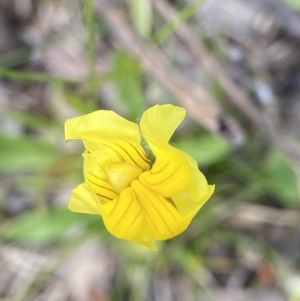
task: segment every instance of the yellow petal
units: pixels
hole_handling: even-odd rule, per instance
[[[135,145],[139,145],[141,139],[139,129],[137,125],[125,119],[112,111],[104,110],[99,110],[92,113],[70,119],[65,122],[65,140],[74,139],[79,139],[83,141],[86,149],[95,155],[102,156],[104,152],[107,156],[116,157],[114,148],[109,147],[105,147],[100,143],[107,141],[121,141]]]
[[[85,184],[81,184],[78,186],[72,191],[68,207],[70,211],[81,213],[97,214],[101,214],[99,205],[99,201],[98,199],[91,189]]]
[[[186,216],[182,216],[175,207],[171,200],[169,200],[155,193],[146,187],[139,181],[135,180],[132,184],[132,188],[137,197],[139,203],[144,216],[145,222],[145,226],[144,233],[149,239],[158,240],[165,240],[171,238],[180,234],[187,228],[190,223],[196,212],[192,212],[192,213]]]
[[[155,152],[156,159],[155,162],[150,170],[145,172],[140,175],[139,180],[146,186],[150,189],[166,197],[170,197],[174,195],[187,188],[191,180],[191,173],[187,162],[184,156],[183,156],[174,148],[170,147],[169,151],[165,152]]]
[[[84,160],[84,175],[85,181],[87,185],[97,196],[100,200],[101,203],[113,200],[119,196],[108,181],[107,176],[100,166],[97,163],[94,156],[87,152],[83,153]]]
[[[123,118],[114,112],[112,111],[100,110],[89,114],[67,120],[65,124],[65,134],[66,140],[71,139],[80,139],[84,142],[85,148],[97,158],[97,162],[100,166],[105,163],[112,162],[124,161],[128,163],[135,164],[145,170],[149,169],[149,165],[150,161],[145,154],[140,144],[141,140],[139,129],[137,125]]]
[[[135,179],[141,174],[142,170],[139,166],[131,164],[124,162],[112,162],[114,163],[109,163],[102,166],[102,168],[106,174],[108,178],[109,182],[111,186],[117,193],[121,193],[124,189],[130,186],[131,182]]]
[[[101,210],[104,223],[108,231],[115,236],[119,238],[136,242],[144,245],[150,248],[155,250],[156,248],[150,240],[145,237],[145,230],[144,215],[140,204],[137,199],[135,194],[131,188],[125,188],[120,195],[116,200],[102,204],[101,205]]]
[[[147,247],[154,251],[157,251],[157,248],[155,244],[145,236],[142,236],[134,238],[134,240],[131,240],[137,243]]]
[[[148,170],[150,167],[150,160],[146,155],[143,149],[140,144],[134,144],[119,140],[106,140],[101,142],[101,147],[103,148],[101,149],[106,148],[112,151],[117,155],[118,159],[110,160],[108,161],[113,162],[126,162],[130,164],[139,166],[142,170]],[[103,162],[102,161],[101,165],[105,163]]]
[[[189,165],[186,158],[182,153],[182,152],[169,145],[169,140],[172,135],[185,116],[185,110],[182,108],[176,107],[172,105],[166,105],[158,106],[158,105],[149,109],[143,114],[140,125],[142,134],[144,138],[147,142],[155,156],[155,162],[150,171],[144,173],[140,176],[140,180],[145,186],[164,196],[169,197],[182,191],[189,185],[191,178],[191,173]]]
[[[104,110],[99,110],[92,113],[70,119],[67,120],[65,124],[65,140],[73,139],[77,139],[95,141],[99,141],[103,139],[114,140],[114,139],[126,141],[132,143],[140,143],[140,136],[139,129],[137,125],[125,119],[112,111]]]
[[[95,168],[99,168],[98,167],[110,162],[117,162],[122,160],[119,155],[113,148],[104,146],[103,144],[96,142],[85,141],[85,146],[88,147],[88,151],[84,152],[87,153],[93,157],[94,164]]]
[[[201,171],[199,170],[197,162],[191,157],[187,154],[184,155],[189,163],[192,176],[192,179],[189,186],[183,191],[171,197],[176,206],[179,212],[183,215],[187,215],[196,210],[197,213],[200,209],[206,202],[211,196],[214,190],[214,185],[208,185],[205,177]]]
[[[145,111],[141,119],[140,125],[142,134],[146,141],[153,146],[160,148],[164,146],[168,146],[168,142],[176,129],[185,117],[186,113],[185,109],[168,104],[166,105],[157,105],[152,107]]]

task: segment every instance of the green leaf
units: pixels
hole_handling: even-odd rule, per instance
[[[77,215],[71,212],[65,208],[53,208],[50,212],[40,211],[31,211],[22,215],[14,220],[13,222],[1,228],[1,233],[3,238],[7,240],[11,240],[20,242],[43,243],[48,243],[53,242],[61,238],[73,223],[76,221]]]
[[[154,35],[152,39],[153,40],[155,44],[159,45],[166,41],[176,30],[182,24],[186,22],[189,18],[193,16],[200,7],[205,1],[206,0],[195,0],[188,4],[180,10],[177,10],[177,13],[175,18],[174,18],[159,29]]]
[[[28,112],[15,110],[13,109],[5,109],[4,112],[5,116],[7,116],[19,124],[26,128],[34,129],[39,128],[45,128],[45,127],[49,128],[49,124],[51,124],[51,121],[41,116],[36,115]]]
[[[114,81],[119,98],[121,102],[123,102],[128,109],[131,118],[134,119],[140,118],[140,117],[145,109],[145,103],[142,89],[141,84],[141,70],[139,65],[137,61],[135,60],[125,52],[115,52],[112,56],[111,62],[112,66],[112,70]]]
[[[212,135],[205,134],[205,135],[193,137],[189,137],[183,138],[178,141],[174,141],[173,145],[191,155],[200,165],[200,166],[209,165],[220,161],[228,156],[231,150],[230,145],[224,140],[220,138],[216,137]]]
[[[66,92],[65,95],[66,99],[70,105],[78,111],[83,114],[87,114],[97,109],[94,104],[93,102],[88,102],[83,100],[78,94],[71,92]]]
[[[300,1],[298,0],[284,0],[286,3],[296,10],[300,10]]]
[[[31,50],[27,47],[19,47],[21,48],[14,49],[5,53],[2,52],[0,58],[0,67],[3,68],[11,68],[18,65],[22,64],[26,62],[30,59]]]
[[[53,76],[48,74],[36,72],[25,72],[17,70],[1,68],[0,66],[0,77],[16,80],[22,81],[37,82],[42,82],[54,84],[62,84],[66,83],[75,84],[81,83],[83,81],[80,79],[66,78],[58,76]]]
[[[37,140],[31,138],[25,137],[18,137],[12,138],[0,133],[0,170],[4,171],[31,170],[40,170],[45,167],[52,162],[56,155],[56,150],[47,143],[43,143]]]
[[[129,0],[129,3],[128,3],[131,16],[134,25],[139,34],[143,37],[149,37],[150,33],[151,33],[152,23],[152,7],[151,0]]]
[[[296,176],[287,159],[280,151],[274,150],[269,155],[265,163],[263,174],[264,176],[262,180],[265,186],[270,193],[281,200],[284,204],[291,203],[298,203],[299,196],[297,186],[297,180]]]

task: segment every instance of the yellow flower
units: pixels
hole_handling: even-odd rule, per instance
[[[73,139],[83,140],[86,150],[83,154],[84,160],[84,182],[73,190],[69,203],[69,209],[75,212],[97,214],[101,215],[108,231],[118,238],[137,242],[155,250],[156,248],[152,241],[169,239],[183,232],[188,226],[195,215],[212,194],[214,190],[214,185],[208,185],[205,177],[199,170],[196,162],[192,157],[169,144],[169,140],[175,130],[185,117],[185,109],[171,105],[157,105],[144,112],[140,122],[140,126],[123,118],[112,111],[101,110],[82,116],[67,120],[65,124],[65,132],[66,140]]]

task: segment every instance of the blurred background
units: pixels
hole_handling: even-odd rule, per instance
[[[7,301],[198,301],[251,301],[300,301],[300,205],[299,201],[300,151],[300,0],[294,0],[19,0],[0,0],[0,301]],[[66,119],[101,109],[110,109],[137,123],[143,111],[151,105],[172,103],[186,108],[188,116],[173,138],[171,143],[194,156],[209,182],[216,185],[216,192],[182,235],[158,245],[159,251],[153,252],[134,244],[116,239],[107,233],[100,217],[68,212],[67,205],[71,190],[82,182],[82,145],[79,141],[64,143],[64,123]]]

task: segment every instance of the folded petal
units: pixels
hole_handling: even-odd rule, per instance
[[[104,110],[99,110],[92,113],[70,119],[67,120],[65,124],[65,140],[73,139],[77,139],[94,141],[98,141],[103,139],[107,139],[109,140],[114,139],[126,141],[132,143],[140,143],[140,135],[138,126],[134,123],[127,120],[112,111]]]
[[[140,144],[135,144],[129,143],[125,141],[119,140],[106,140],[101,142],[99,149],[112,152],[114,152],[114,157],[116,156],[118,157],[113,159],[113,155],[111,160],[102,157],[102,153],[98,155],[99,159],[96,159],[100,165],[111,162],[124,162],[135,165],[139,166],[143,170],[148,170],[150,167],[150,159],[146,155],[143,149]]]
[[[144,245],[154,250],[157,248],[152,243],[145,235],[145,228],[144,213],[137,198],[135,194],[131,188],[126,188],[120,195],[116,200],[102,204],[101,205],[101,210],[104,223],[108,231],[115,236],[119,238],[136,242]]]
[[[118,162],[114,163],[110,163],[103,166],[102,167],[106,174],[109,182],[111,186],[118,194],[122,192],[125,188],[129,187],[132,181],[136,179],[141,174],[142,170],[141,168],[136,165],[124,162]]]
[[[186,113],[185,109],[168,104],[166,105],[157,105],[152,107],[145,111],[141,119],[140,125],[142,134],[150,146],[155,146],[161,148],[168,145],[170,139],[176,129],[185,117]]]
[[[67,120],[65,124],[65,134],[66,140],[71,139],[81,139],[85,146],[85,148],[97,158],[97,163],[100,165],[110,162],[114,162],[123,161],[140,166],[144,170],[148,170],[150,161],[145,154],[140,144],[141,140],[139,129],[137,125],[123,118],[114,112],[112,111],[100,110],[95,112]]]
[[[145,186],[166,197],[169,197],[180,192],[189,185],[191,178],[190,168],[185,156],[182,155],[182,152],[169,145],[169,140],[172,135],[185,116],[185,110],[182,108],[176,107],[172,105],[164,105],[160,106],[155,106],[147,110],[142,116],[140,125],[142,134],[155,156],[155,162],[149,171],[144,173],[140,176],[140,180]]]
[[[196,212],[192,212],[192,213],[186,216],[182,216],[171,201],[152,191],[145,186],[139,181],[136,180],[132,182],[132,188],[137,197],[141,210],[143,213],[145,222],[144,227],[144,233],[149,239],[158,240],[165,240],[171,238],[180,234],[187,228],[190,223]]]
[[[101,203],[108,202],[106,201],[111,201],[118,197],[118,195],[108,181],[107,177],[105,173],[102,169],[97,163],[94,156],[93,156],[88,152],[83,153],[84,160],[84,176],[86,185],[94,192],[99,199]]]
[[[84,183],[78,186],[72,191],[68,206],[69,210],[80,213],[98,214],[102,214],[101,213],[99,205],[99,200],[93,191]]]
[[[156,158],[155,162],[150,170],[145,172],[140,175],[139,180],[146,186],[150,189],[166,197],[170,197],[176,194],[185,189],[189,184],[191,180],[191,174],[190,169],[185,157],[176,149],[171,146],[167,152],[154,151]]]
[[[183,215],[187,215],[192,212],[196,212],[200,210],[200,209],[206,202],[211,196],[214,190],[214,185],[208,185],[205,177],[199,169],[196,161],[191,157],[187,154],[183,153],[189,163],[192,176],[192,179],[188,187],[183,191],[173,196],[172,195],[172,200],[176,206],[179,212]]]

